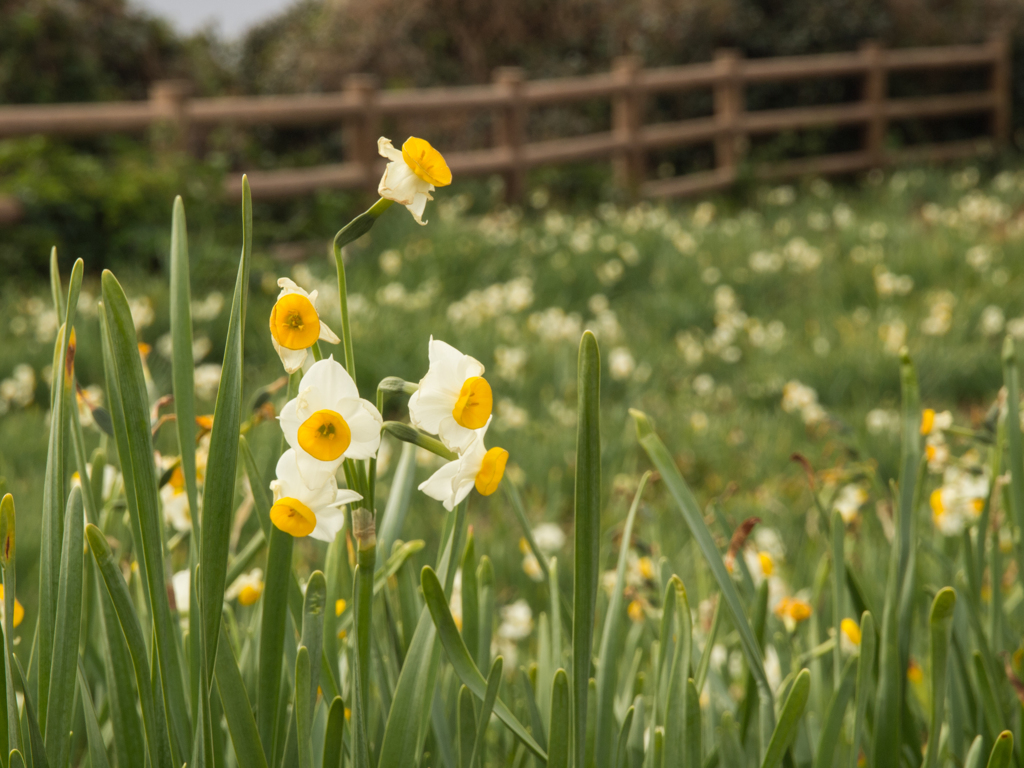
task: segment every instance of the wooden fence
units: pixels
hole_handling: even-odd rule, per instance
[[[188,84],[179,80],[155,83],[148,101],[133,102],[0,107],[0,138],[34,134],[81,136],[151,129],[159,148],[184,147],[190,133],[218,126],[301,126],[342,123],[350,156],[343,163],[311,167],[249,172],[253,197],[269,199],[303,195],[319,189],[375,189],[384,164],[375,151],[381,123],[387,118],[429,119],[440,114],[488,112],[494,116],[491,147],[445,153],[455,177],[503,174],[509,198],[518,199],[524,191],[526,173],[533,168],[581,161],[610,159],[617,183],[631,193],[647,197],[690,195],[725,188],[734,182],[750,137],[789,131],[847,126],[863,126],[863,146],[859,150],[779,162],[753,169],[761,178],[778,179],[813,174],[847,173],[898,162],[963,158],[1008,141],[1010,128],[1010,48],[1008,35],[997,34],[981,45],[889,50],[869,41],[855,52],[749,60],[732,50],[718,50],[712,63],[645,69],[635,57],[618,58],[611,72],[571,78],[527,81],[521,68],[500,68],[489,85],[411,90],[378,90],[372,76],[351,76],[342,92],[288,96],[190,98]],[[832,105],[747,111],[744,102],[748,84],[804,80],[829,77],[863,78],[862,99]],[[610,99],[613,122],[609,131],[543,141],[529,141],[526,130],[530,109],[596,99]],[[971,114],[988,115],[990,132],[986,139],[921,145],[894,151],[887,149],[886,138],[890,122],[918,118],[943,118]],[[916,98],[888,98],[888,77],[893,72],[984,68],[990,72],[987,90]],[[647,178],[648,152],[699,144],[714,145],[714,169],[665,179]],[[658,94],[701,91],[712,93],[712,116],[650,124],[644,122],[649,98]],[[0,217],[16,215],[17,204],[0,199]],[[228,192],[238,195],[241,181],[235,177],[225,182]]]

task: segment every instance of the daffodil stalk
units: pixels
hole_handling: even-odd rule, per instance
[[[355,739],[357,766],[367,750],[366,720],[368,712],[370,643],[372,620],[373,587],[376,562],[376,538],[374,513],[363,506],[352,510],[352,530],[357,546],[357,566],[355,573],[353,598],[356,639],[355,717],[354,726],[357,730]]]
[[[3,623],[4,641],[6,702],[8,725],[9,749],[13,750],[18,748],[19,742],[18,736],[20,727],[13,675],[13,655],[11,650],[13,639],[16,585],[15,562],[15,510],[13,496],[8,492],[0,502],[0,564],[2,568],[4,589],[3,593],[4,611]]]

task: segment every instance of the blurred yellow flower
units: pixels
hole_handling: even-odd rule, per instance
[[[640,622],[644,620],[645,616],[645,612],[642,603],[638,600],[633,600],[628,604],[627,612],[630,619],[634,622]]]
[[[25,611],[21,603],[15,598],[13,620],[13,626],[18,627],[23,620]],[[3,616],[3,609],[4,589],[2,584],[0,584],[0,616]]]

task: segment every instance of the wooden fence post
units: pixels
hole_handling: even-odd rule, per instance
[[[350,159],[359,165],[361,170],[362,184],[371,193],[375,194],[380,180],[378,172],[380,161],[377,150],[377,141],[379,137],[379,116],[377,112],[377,80],[373,75],[363,74],[354,74],[346,78],[344,85],[345,91],[353,96],[358,105],[358,113],[352,120],[346,138]],[[403,139],[396,137],[400,143]]]
[[[175,79],[156,81],[151,85],[149,93],[150,107],[154,117],[151,134],[154,149],[159,153],[165,153],[169,151],[187,151],[189,144],[188,104],[192,91],[191,83],[185,80]]]
[[[716,167],[731,179],[735,179],[739,160],[743,150],[741,143],[743,138],[739,132],[739,124],[744,108],[744,86],[740,74],[741,56],[740,51],[733,49],[720,49],[715,52],[714,60],[717,73],[717,79],[713,91],[714,112],[718,135],[715,140],[715,153]]]
[[[884,60],[884,52],[878,41],[870,40],[862,43],[860,51],[865,63],[866,71],[863,96],[867,105],[868,117],[865,135],[865,147],[871,167],[883,166],[885,150],[884,145],[888,127],[886,112],[887,90],[887,71]]]
[[[494,71],[493,80],[499,92],[505,101],[499,111],[495,125],[495,147],[504,151],[508,164],[507,169],[503,174],[505,185],[504,193],[506,203],[513,204],[522,202],[526,185],[526,171],[523,147],[525,142],[526,124],[526,104],[523,98],[525,75],[521,67],[499,67]]]
[[[642,65],[641,57],[630,55],[617,57],[614,61],[612,71],[617,89],[613,98],[613,133],[620,146],[613,155],[613,170],[616,186],[630,198],[636,196],[645,175],[645,153],[640,143],[639,133],[642,120],[642,98],[637,86]]]
[[[990,83],[994,98],[994,104],[992,114],[992,134],[997,146],[1004,146],[1009,143],[1011,127],[1012,93],[1012,57],[1011,40],[1007,30],[1003,28],[995,32],[991,37],[988,44],[993,56],[993,63]]]

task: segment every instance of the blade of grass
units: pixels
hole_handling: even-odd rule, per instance
[[[936,594],[931,607],[929,620],[930,640],[930,664],[931,700],[927,749],[924,760],[924,768],[934,768],[938,763],[939,734],[943,723],[945,710],[947,665],[953,614],[957,596],[953,588],[945,587]]]
[[[328,713],[325,731],[325,739],[322,763],[322,768],[341,768],[343,754],[345,713],[344,701],[339,697],[335,697],[331,703]]]
[[[899,605],[900,589],[899,568],[901,545],[899,541],[902,522],[897,519],[895,536],[891,547],[879,648],[879,665],[878,686],[875,700],[873,738],[870,761],[873,768],[899,768],[902,703],[902,691],[905,680],[905,669],[900,663],[899,630]],[[898,507],[894,507],[894,514],[899,514]]]
[[[85,722],[89,757],[92,768],[110,768],[103,739],[91,696],[89,690],[80,660],[77,669],[77,680],[83,708],[83,713]]]
[[[487,679],[487,686],[476,728],[476,737],[469,765],[473,768],[477,765],[484,766],[485,739],[487,728],[500,687],[503,664],[503,658],[499,655],[493,663]]]
[[[85,535],[112,603],[129,649],[134,669],[150,761],[154,768],[171,768],[172,763],[166,723],[157,723],[144,635],[132,604],[130,594],[107,542],[101,531],[90,524],[86,529]]]
[[[400,456],[392,479],[390,492],[379,524],[378,539],[378,548],[385,555],[391,552],[394,543],[401,535],[402,528],[410,505],[416,477],[416,445],[403,442]]]
[[[627,750],[628,737],[630,732],[635,711],[635,708],[631,705],[627,711],[623,720],[622,726],[619,732],[615,757],[613,764],[616,768],[626,768],[628,759]],[[549,746],[549,766],[550,764],[550,744]]]
[[[742,603],[713,538],[704,521],[703,515],[697,502],[675,464],[670,453],[655,433],[646,415],[639,411],[630,410],[637,424],[638,440],[661,475],[709,566],[718,584],[737,630],[748,666],[755,679],[761,701],[760,712],[762,747],[767,744],[774,727],[774,706],[772,692],[765,673],[759,645],[743,611]]]
[[[13,667],[13,618],[15,609],[16,589],[16,516],[13,494],[6,493],[0,501],[0,564],[2,568],[4,588],[4,616],[3,623],[6,709],[9,746],[12,751],[18,749],[21,744]]]
[[[216,683],[232,743],[238,760],[238,765],[250,768],[267,768],[267,761],[263,751],[260,747],[260,741],[251,705],[226,632],[226,628],[222,627],[222,636],[219,644],[215,670]]]
[[[164,708],[170,721],[172,745],[175,757],[190,754],[191,730],[181,662],[168,599],[163,554],[163,521],[159,505],[145,384],[134,325],[126,296],[113,274],[106,270],[102,276],[105,318],[111,353],[123,414],[127,455],[121,457],[123,475],[131,474],[138,520],[138,531],[145,568],[148,605],[153,620],[156,654],[159,665]]]
[[[476,572],[477,567],[472,526],[470,525],[467,536],[467,542],[461,568],[462,578],[462,633],[463,639],[468,649],[477,650],[479,643],[479,599]]]
[[[296,724],[296,738],[299,768],[312,768],[313,764],[311,752],[311,746],[312,718],[308,692],[311,682],[309,649],[304,646],[299,646],[297,654],[295,672],[295,703],[294,708]]]
[[[704,686],[710,665],[711,654],[715,644],[720,626],[722,613],[721,611],[722,601],[717,599],[715,606],[711,627],[706,639],[704,648],[701,655],[695,675],[695,685],[698,692],[703,692]]]
[[[644,702],[643,697],[638,695],[633,702],[634,717],[627,741],[627,755],[629,768],[642,768],[645,756],[645,733]]]
[[[551,716],[549,724],[548,745],[548,757],[547,768],[568,768],[570,755],[571,722],[570,711],[570,701],[568,677],[564,669],[559,668],[555,673],[553,679],[551,698]]]
[[[457,699],[457,721],[456,726],[457,730],[456,743],[458,747],[458,768],[471,768],[472,750],[476,740],[476,717],[472,694],[466,686],[462,684]]]
[[[54,642],[54,651],[49,679],[49,700],[44,731],[45,744],[49,762],[57,766],[64,766],[68,756],[69,741],[66,734],[71,730],[81,626],[83,583],[83,548],[84,510],[82,489],[76,486],[72,489],[68,502],[65,518]]]
[[[26,752],[29,756],[29,764],[34,768],[48,768],[48,764],[42,737],[39,727],[30,691],[26,684],[25,675],[20,663],[15,656],[15,671],[18,684],[22,691],[24,704],[24,718],[26,722],[28,733]]]
[[[687,701],[685,713],[686,736],[684,756],[682,768],[700,768],[702,764],[702,719],[699,694],[692,678],[687,683]]]
[[[983,768],[986,764],[986,759],[984,751],[984,736],[977,735],[971,745],[964,762],[964,768]]]
[[[624,634],[623,609],[626,570],[633,528],[643,492],[651,475],[649,471],[642,476],[626,518],[622,536],[613,589],[606,610],[597,664],[597,741],[595,755],[598,768],[609,768],[615,756],[612,752],[615,735],[613,725],[614,714],[613,709],[615,687],[618,677],[622,638]]]
[[[68,423],[74,394],[72,386],[74,349],[71,345],[77,305],[84,267],[80,258],[75,262],[69,285],[69,299],[62,317],[63,324],[58,334],[54,360],[51,394],[52,411],[46,463],[44,473],[40,562],[38,697],[39,716],[45,721],[49,692],[49,678],[54,648],[54,639],[60,572],[60,562],[66,494],[65,484]],[[60,299],[59,276],[55,287],[58,304]],[[51,262],[56,266],[56,253],[54,249]]]
[[[326,580],[323,573],[318,570],[311,574],[307,583],[304,598],[300,646],[308,649],[310,662],[320,659],[323,643],[323,632],[326,597]],[[306,693],[308,700],[308,711],[311,717],[315,707],[319,682],[320,663],[311,663],[309,673],[309,688]]]
[[[1008,449],[1005,458],[1010,474],[1010,493],[1012,512],[1018,530],[1024,530],[1024,441],[1020,427],[1020,384],[1019,371],[1016,361],[1014,339],[1009,334],[1005,340],[1003,351],[1004,384],[1007,390],[1006,406],[1007,414],[1005,419]],[[1024,541],[1019,541],[1016,548],[1020,572],[1024,573]]]
[[[243,363],[244,331],[252,245],[252,203],[248,180],[243,176],[242,224],[243,236],[242,249],[231,308],[208,456],[208,465],[218,469],[206,477],[203,492],[200,549],[200,604],[202,615],[201,627],[207,667],[213,669],[216,662],[222,614],[235,493],[244,370]]]
[[[778,719],[778,723],[771,737],[761,768],[777,768],[782,762],[785,754],[795,736],[808,699],[810,688],[810,672],[804,668],[797,676],[783,706]]]
[[[861,616],[860,626],[862,639],[861,644],[856,683],[855,708],[855,714],[849,763],[849,768],[857,768],[861,743],[863,735],[868,702],[871,692],[871,684],[875,659],[876,634],[873,616],[870,612],[866,611]]]
[[[668,681],[664,729],[665,736],[664,747],[665,765],[682,766],[686,763],[686,727],[688,712],[687,684],[692,650],[692,630],[690,609],[685,589],[679,577],[674,575],[670,580],[669,587],[674,593],[674,630],[675,640],[672,652],[672,658]]]
[[[428,565],[422,569],[421,578],[424,598],[444,649],[456,673],[465,685],[481,700],[485,698],[487,684],[468,652],[449,609],[447,600],[437,575]],[[501,700],[497,699],[494,706],[495,713],[526,746],[534,755],[546,761],[547,757],[546,753]]]
[[[858,668],[858,659],[854,657],[848,660],[842,672],[838,686],[836,686],[823,718],[823,726],[819,735],[813,768],[831,768],[834,764],[835,749],[839,742],[844,719],[847,706],[853,694]]]
[[[832,567],[831,579],[833,611],[833,628],[834,636],[837,640],[833,648],[833,689],[837,690],[840,685],[842,669],[842,660],[840,644],[837,639],[841,637],[841,623],[845,615],[843,601],[845,581],[845,561],[844,552],[845,524],[839,511],[833,511],[831,522]]]
[[[1008,730],[1004,730],[998,736],[989,757],[987,768],[1009,768],[1013,757],[1013,744],[1014,740],[1013,733]]]
[[[574,562],[572,669],[574,728],[574,767],[585,768],[586,714],[600,565],[601,454],[600,432],[600,358],[596,337],[587,330],[580,341],[578,364],[578,401],[574,522],[575,537]]]

